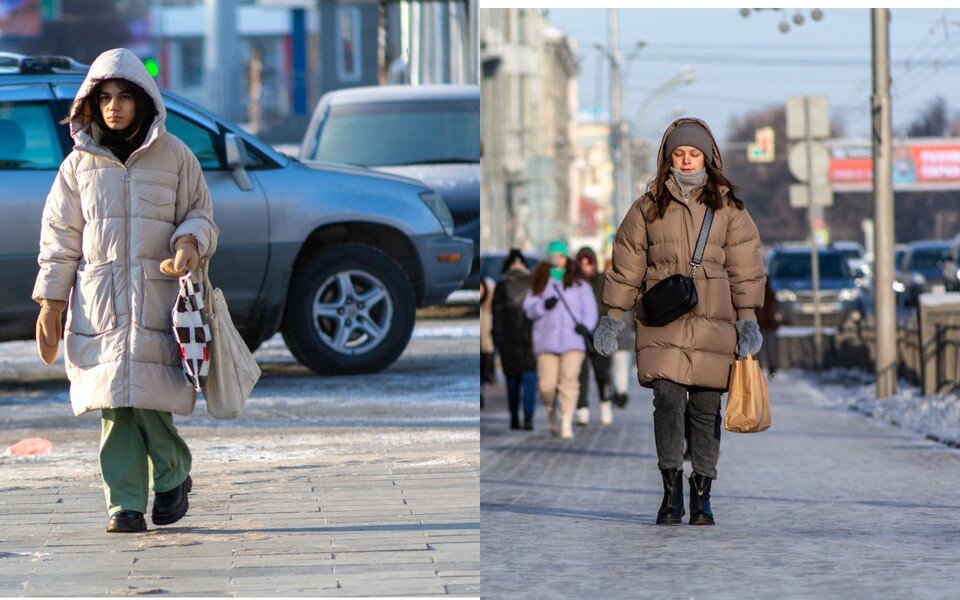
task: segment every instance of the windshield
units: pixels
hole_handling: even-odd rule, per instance
[[[429,163],[478,163],[480,155],[479,103],[471,101],[422,101],[332,106],[319,132],[311,159],[369,166],[394,166]]]
[[[770,279],[799,280],[812,280],[812,275],[810,254],[806,253],[777,254],[772,260],[770,267]],[[838,253],[818,253],[819,275],[821,279],[850,279],[852,276],[843,256]]]
[[[942,256],[947,247],[936,247],[932,248],[917,249],[912,253],[910,261],[910,268],[923,270],[926,269],[938,269],[942,261]]]

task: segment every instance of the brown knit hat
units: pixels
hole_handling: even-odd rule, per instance
[[[679,146],[691,146],[696,148],[701,151],[704,155],[706,162],[713,162],[713,147],[714,141],[710,134],[703,126],[696,122],[689,121],[678,124],[667,136],[664,149],[665,151],[665,156],[669,156]]]

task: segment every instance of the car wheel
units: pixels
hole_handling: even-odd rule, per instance
[[[402,354],[410,339],[415,320],[416,302],[412,285],[398,262],[380,250],[363,244],[349,243],[327,248],[310,257],[294,276],[289,292],[282,327],[283,337],[292,354],[304,365],[319,374],[355,374],[376,372],[388,367]]]

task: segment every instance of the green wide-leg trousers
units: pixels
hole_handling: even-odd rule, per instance
[[[171,413],[154,410],[131,408],[103,409],[101,418],[102,430],[99,458],[107,506],[111,515],[120,510],[130,510],[146,513],[151,480],[154,490],[162,492],[170,490],[181,484],[190,472],[192,464],[192,456],[185,442],[174,427]]]

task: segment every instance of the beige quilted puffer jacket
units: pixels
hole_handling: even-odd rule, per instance
[[[648,218],[653,201],[648,194],[637,200],[626,214],[615,236],[612,267],[606,271],[603,295],[604,305],[625,311],[635,309],[637,362],[640,384],[649,387],[654,379],[666,379],[683,385],[726,389],[737,343],[736,320],[756,320],[756,310],[763,305],[765,277],[759,232],[748,212],[727,203],[715,213],[702,261],[694,280],[699,300],[693,311],[662,327],[643,326],[642,294],[660,281],[676,274],[690,275],[690,263],[707,207],[699,201],[701,187],[685,198],[672,177],[665,183],[673,198],[664,216],[651,222]],[[664,161],[663,148],[667,137],[681,119],[667,128],[662,141],[657,165]],[[723,171],[719,150],[714,140],[713,155],[715,168]]]
[[[219,232],[212,218],[212,201],[197,158],[185,144],[165,131],[166,112],[159,89],[139,59],[127,49],[106,51],[94,62],[76,98],[86,96],[99,79],[122,78],[138,84],[151,96],[158,113],[144,142],[123,165],[111,152],[97,145],[101,132],[95,123],[83,131],[77,123],[70,124],[75,146],[60,168],[43,210],[39,260],[40,268],[32,298],[69,301],[64,346],[72,406],[76,415],[102,408],[131,407],[189,414],[195,406],[195,393],[182,374],[177,345],[172,332],[171,310],[178,291],[177,279],[161,274],[159,262],[174,255],[173,242],[183,234],[196,237],[201,258],[213,255]]]

